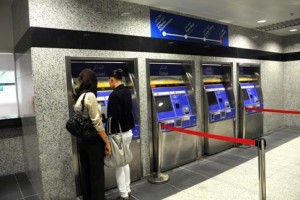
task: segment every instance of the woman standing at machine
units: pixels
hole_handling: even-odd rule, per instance
[[[118,70],[113,70],[109,76],[109,84],[113,91],[110,95],[108,101],[107,117],[111,119],[111,133],[118,133],[120,132],[118,124],[119,123],[122,129],[122,133],[123,143],[129,147],[132,139],[132,135],[133,135],[131,130],[134,126],[134,121],[132,113],[132,100],[130,91],[122,83],[123,69],[116,69]],[[127,165],[115,169],[116,180],[120,194],[120,200],[124,200],[129,199],[130,191],[131,193],[130,186],[130,169],[128,163]]]
[[[80,156],[81,178],[81,185],[83,197],[83,200],[105,200],[105,193],[104,189],[105,184],[104,169],[104,158],[105,154],[111,154],[111,149],[110,144],[104,129],[102,122],[101,113],[99,109],[96,97],[97,89],[97,79],[95,73],[89,69],[85,69],[80,72],[78,79],[79,85],[76,91],[75,99],[76,101],[74,108],[75,111],[81,111],[81,102],[84,97],[84,106],[83,115],[87,116],[91,119],[92,123],[100,136],[90,140],[85,140],[77,139],[78,151]]]

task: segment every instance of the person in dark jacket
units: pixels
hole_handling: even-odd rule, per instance
[[[113,91],[110,95],[108,100],[107,117],[110,118],[111,116],[111,129],[112,133],[118,133],[120,132],[118,124],[119,123],[121,127],[122,131],[123,144],[129,147],[132,139],[132,135],[133,135],[131,130],[134,126],[134,121],[132,113],[132,101],[131,94],[128,88],[122,84],[123,69],[116,69],[118,70],[113,70],[109,76],[109,84]],[[118,188],[120,192],[120,200],[128,199],[131,192],[130,187],[130,169],[128,164],[122,167],[116,168],[115,172]]]

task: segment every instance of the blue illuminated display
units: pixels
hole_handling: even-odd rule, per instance
[[[159,11],[154,10],[150,10],[151,30],[151,37],[158,38],[183,41],[198,43],[202,43],[216,45],[227,46],[229,45],[228,36],[228,26],[220,24],[198,19],[178,15]]]
[[[205,85],[204,88],[206,92],[207,96],[208,105],[209,113],[209,119],[210,123],[211,123],[223,120],[234,118],[236,113],[235,108],[231,105],[226,92],[225,88],[223,84],[215,84],[211,85]]]
[[[158,122],[159,121],[172,126],[176,126],[184,128],[195,126],[196,126],[196,113],[193,113],[189,100],[188,95],[188,91],[187,87],[183,86],[180,86],[176,87],[168,87],[152,88],[152,90],[154,97],[156,101],[156,106],[159,107],[165,106],[163,104],[167,102],[166,100],[162,100],[161,97],[166,98],[170,101],[171,105],[171,109],[160,109],[160,112],[157,113]],[[166,106],[167,108],[170,106]]]
[[[244,106],[247,107],[263,108],[263,103],[261,102],[260,101],[261,98],[260,98],[258,93],[256,89],[255,83],[251,82],[247,83],[240,83],[241,88],[242,90],[242,94],[244,102]],[[251,110],[247,110],[246,113],[246,114],[250,114],[258,112],[258,111]]]

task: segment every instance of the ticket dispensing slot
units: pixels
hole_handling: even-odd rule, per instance
[[[138,104],[135,85],[132,77],[137,73],[135,65],[135,61],[131,60],[130,61],[126,60],[122,61],[106,60],[102,61],[102,60],[97,61],[93,60],[78,60],[74,59],[74,61],[71,61],[71,70],[73,82],[76,83],[80,72],[84,69],[90,69],[94,71],[96,75],[98,83],[97,84],[97,97],[98,105],[101,110],[102,120],[107,118],[107,111],[109,96],[113,90],[108,83],[108,76],[113,70],[118,69],[122,69],[124,72],[124,76],[122,82],[132,93],[132,106],[133,110],[132,112],[134,117],[135,125],[132,129],[133,134],[131,146],[130,147],[134,155],[134,160],[130,163],[131,173],[131,180],[136,180],[140,179],[142,175],[141,160],[140,133]],[[116,186],[115,175],[114,169],[108,168],[105,167],[105,175],[106,183],[105,185],[106,189],[112,188]],[[105,125],[105,119],[103,124]]]
[[[184,134],[164,129],[158,134],[157,122],[161,122],[167,125],[181,128],[196,129],[196,111],[193,99],[194,96],[191,83],[189,82],[191,75],[188,78],[187,74],[191,68],[191,64],[175,63],[165,62],[167,63],[149,62],[150,74],[150,84],[152,96],[152,115],[153,137],[156,142],[159,134],[161,134],[162,141],[161,158],[161,170],[163,171],[182,165],[197,159],[197,155],[196,144],[197,138],[194,136]],[[156,143],[154,142],[153,150],[155,156],[157,151]]]
[[[203,83],[204,93],[204,128],[206,132],[211,132],[222,135],[230,136],[234,136],[234,123],[236,115],[236,111],[234,98],[232,86],[232,64],[212,63],[202,64]],[[232,144],[220,141],[216,141],[211,139],[204,139],[204,153],[210,155],[224,150],[230,148]]]

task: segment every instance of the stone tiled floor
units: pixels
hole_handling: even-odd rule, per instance
[[[160,199],[175,200],[179,199],[182,200],[233,200],[237,199],[250,200],[258,200],[258,174],[257,151],[256,147],[246,148],[232,148],[219,154],[207,157],[167,172],[170,176],[170,182],[159,185],[149,184],[146,178],[142,180],[132,183],[132,195],[131,199],[142,200],[156,200]],[[267,200],[300,200],[300,159],[300,130],[294,129],[282,129],[264,137],[267,141],[266,166]],[[25,173],[20,173],[12,175],[0,177],[0,200],[39,200],[40,198],[34,191]],[[107,200],[114,199],[118,196],[118,190],[114,189],[106,192]]]
[[[255,146],[250,148],[232,148],[216,155],[207,157],[197,161],[167,172],[170,176],[170,181],[162,185],[153,185],[144,180],[137,182],[132,185],[132,189],[133,199],[142,200],[154,199],[179,200],[242,200],[259,200],[258,187],[258,161],[257,156],[258,152]],[[284,129],[276,131],[269,135],[264,137],[267,141],[266,156],[266,168],[267,200],[300,200],[300,154],[296,152],[300,151],[300,130],[296,129]],[[107,199],[115,199],[117,192],[115,189],[107,192]]]

